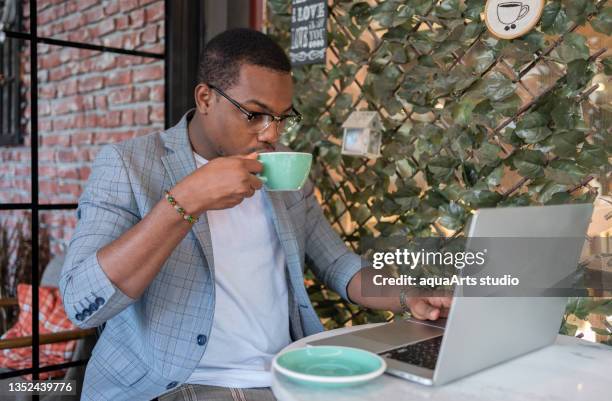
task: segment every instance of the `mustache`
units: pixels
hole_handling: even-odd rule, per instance
[[[268,152],[272,152],[276,151],[276,147],[272,145],[265,145],[267,146],[263,146],[253,147],[248,149],[247,153],[257,152],[258,153]]]

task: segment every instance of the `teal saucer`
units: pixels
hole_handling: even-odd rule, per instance
[[[369,381],[383,374],[386,368],[386,362],[376,354],[356,348],[337,346],[307,346],[307,347],[288,351],[278,355],[274,359],[272,364],[273,370],[294,381],[311,386],[322,387],[337,387],[352,386]]]

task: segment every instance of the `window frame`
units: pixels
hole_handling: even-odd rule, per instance
[[[24,47],[29,45],[30,55],[30,105],[31,109],[30,124],[31,137],[30,144],[31,163],[30,167],[31,179],[31,197],[30,202],[18,203],[0,203],[0,211],[17,210],[31,211],[32,265],[31,271],[32,291],[32,367],[0,373],[0,380],[8,378],[31,374],[33,380],[37,380],[42,372],[54,371],[87,364],[87,359],[40,367],[39,355],[40,345],[39,321],[38,317],[39,311],[39,270],[40,248],[39,238],[40,228],[40,218],[39,213],[45,211],[76,210],[77,203],[70,203],[40,204],[39,199],[38,164],[39,157],[38,118],[38,59],[37,52],[39,44],[43,44],[91,50],[106,53],[145,57],[164,61],[166,68],[168,63],[168,46],[164,46],[165,50],[163,54],[98,45],[39,36],[37,32],[37,0],[29,0],[29,16],[30,32],[21,32],[22,25],[16,25],[3,31],[7,39],[5,43],[10,42],[23,43]],[[0,135],[0,146],[20,145],[24,143],[20,118],[21,95],[15,107],[18,115],[17,139],[13,138],[9,144],[4,141],[4,135]],[[168,76],[167,71],[164,80],[165,93],[168,94]],[[167,95],[164,100],[164,105],[166,116],[169,103]],[[20,54],[18,51],[14,57],[19,68]],[[165,10],[168,11],[169,0],[164,0]],[[164,23],[168,27],[168,13],[166,11]],[[22,14],[20,8],[17,13]],[[33,397],[38,400],[38,395]],[[17,0],[19,7],[21,2]]]

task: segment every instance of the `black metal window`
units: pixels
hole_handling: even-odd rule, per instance
[[[37,7],[41,2],[29,0],[29,32],[24,32],[23,26],[17,25],[16,18],[23,13],[19,7],[23,0],[0,0],[0,17],[7,16],[6,21],[12,21],[0,27],[1,54],[0,64],[3,81],[0,91],[1,110],[0,121],[0,146],[23,143],[23,129],[21,122],[21,96],[18,82],[22,79],[20,59],[23,52],[29,51],[29,86],[31,95],[30,104],[31,110],[29,121],[31,131],[30,144],[31,201],[22,203],[0,203],[0,211],[22,210],[31,212],[31,229],[32,249],[31,253],[32,313],[32,367],[0,373],[0,379],[31,374],[33,379],[38,379],[41,372],[48,372],[86,364],[87,360],[72,361],[56,365],[40,366],[39,350],[41,345],[39,333],[39,299],[38,295],[39,283],[39,265],[40,251],[39,246],[40,214],[47,211],[76,209],[77,205],[72,203],[41,203],[39,199],[39,185],[38,168],[39,164],[38,91],[38,45],[43,44],[72,48],[91,50],[116,55],[126,55],[167,61],[166,53],[154,53],[51,38],[37,35]],[[32,400],[39,400],[39,395],[33,395]]]
[[[20,41],[6,41],[3,30],[21,31],[21,2],[14,0],[0,0],[0,146],[15,145],[23,143],[23,138],[20,134],[20,109],[21,105],[20,84]]]

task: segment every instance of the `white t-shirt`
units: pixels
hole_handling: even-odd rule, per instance
[[[288,303],[288,292],[285,270],[285,256],[273,224],[271,206],[259,189],[253,197],[244,199],[241,203],[230,209],[208,211],[207,215],[212,241],[215,276],[215,310],[212,328],[205,353],[187,382],[191,383],[239,388],[256,387],[267,387],[271,385],[270,367],[273,356],[291,342],[289,330]],[[206,159],[194,153],[198,168],[207,163]]]

